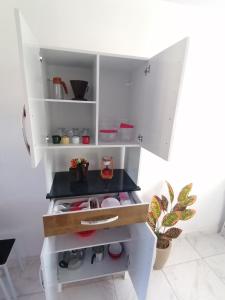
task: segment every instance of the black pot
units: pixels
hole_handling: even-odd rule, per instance
[[[87,81],[77,80],[70,80],[70,81],[75,98],[72,99],[75,100],[86,100],[88,99],[84,99],[85,94],[88,90],[88,83]]]
[[[88,168],[89,164],[86,164],[86,166],[82,165],[78,165],[77,168],[71,168],[69,169],[70,173],[70,181],[73,182],[82,182],[87,180]]]
[[[69,170],[70,174],[70,178],[71,182],[80,182],[82,177],[81,169],[78,165],[76,168],[70,168]]]

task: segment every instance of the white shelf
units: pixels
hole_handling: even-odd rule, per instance
[[[103,147],[108,147],[106,146],[115,147],[140,147],[140,144],[136,142],[133,141],[127,142],[118,141],[108,142],[99,141],[98,146]]]
[[[82,104],[96,104],[96,101],[92,101],[80,100],[75,100],[59,99],[45,99],[46,102],[64,103]]]
[[[105,255],[103,261],[99,262],[94,262],[94,264],[91,264],[92,251],[91,247],[86,250],[84,261],[80,268],[75,270],[63,269],[58,266],[58,283],[62,284],[75,282],[84,280],[88,280],[92,279],[106,276],[126,271],[128,268],[128,257],[125,252],[118,260],[113,260],[108,254],[105,248]]]
[[[116,141],[113,145],[113,143],[109,143],[89,144],[57,144],[49,143],[45,146],[43,146],[44,148],[49,149],[65,149],[82,148],[110,148],[127,147],[140,147],[140,145],[138,144],[133,143],[123,144],[120,142],[116,143]]]
[[[98,146],[95,144],[90,143],[92,144],[57,144],[49,143],[45,146],[43,146],[44,148],[49,149],[64,149],[81,148],[86,148],[84,147],[91,148],[95,148]]]
[[[130,231],[129,233],[129,228],[125,226],[121,227],[120,227],[109,229],[97,230],[94,234],[89,237],[82,237],[77,234],[73,234],[61,235],[55,237],[55,252],[60,252],[68,250],[78,249],[90,247],[107,244],[112,244],[112,243],[129,241],[131,238]]]

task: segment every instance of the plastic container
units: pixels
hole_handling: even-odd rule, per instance
[[[134,128],[120,128],[119,130],[120,136],[120,140],[123,141],[131,141],[133,139],[134,133]]]
[[[116,139],[117,135],[117,133],[118,133],[116,129],[101,129],[100,132],[100,136],[99,136],[101,141],[110,142],[114,141]]]

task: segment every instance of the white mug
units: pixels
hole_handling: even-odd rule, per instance
[[[80,142],[80,137],[78,136],[72,136],[71,140],[72,138],[72,143],[75,144],[79,144]]]

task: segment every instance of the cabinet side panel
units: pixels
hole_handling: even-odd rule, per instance
[[[126,171],[133,181],[136,183],[138,182],[139,165],[140,157],[140,150],[142,150],[138,147],[133,147],[135,148],[129,147],[131,148],[126,148],[125,155],[125,161],[124,163],[125,167],[124,167]]]
[[[57,272],[58,258],[58,254],[54,252],[53,246],[55,246],[51,243],[53,242],[53,238],[45,238],[41,255],[41,268],[42,272],[44,289],[45,293],[46,300],[57,300],[59,299],[58,292],[58,285]]]

